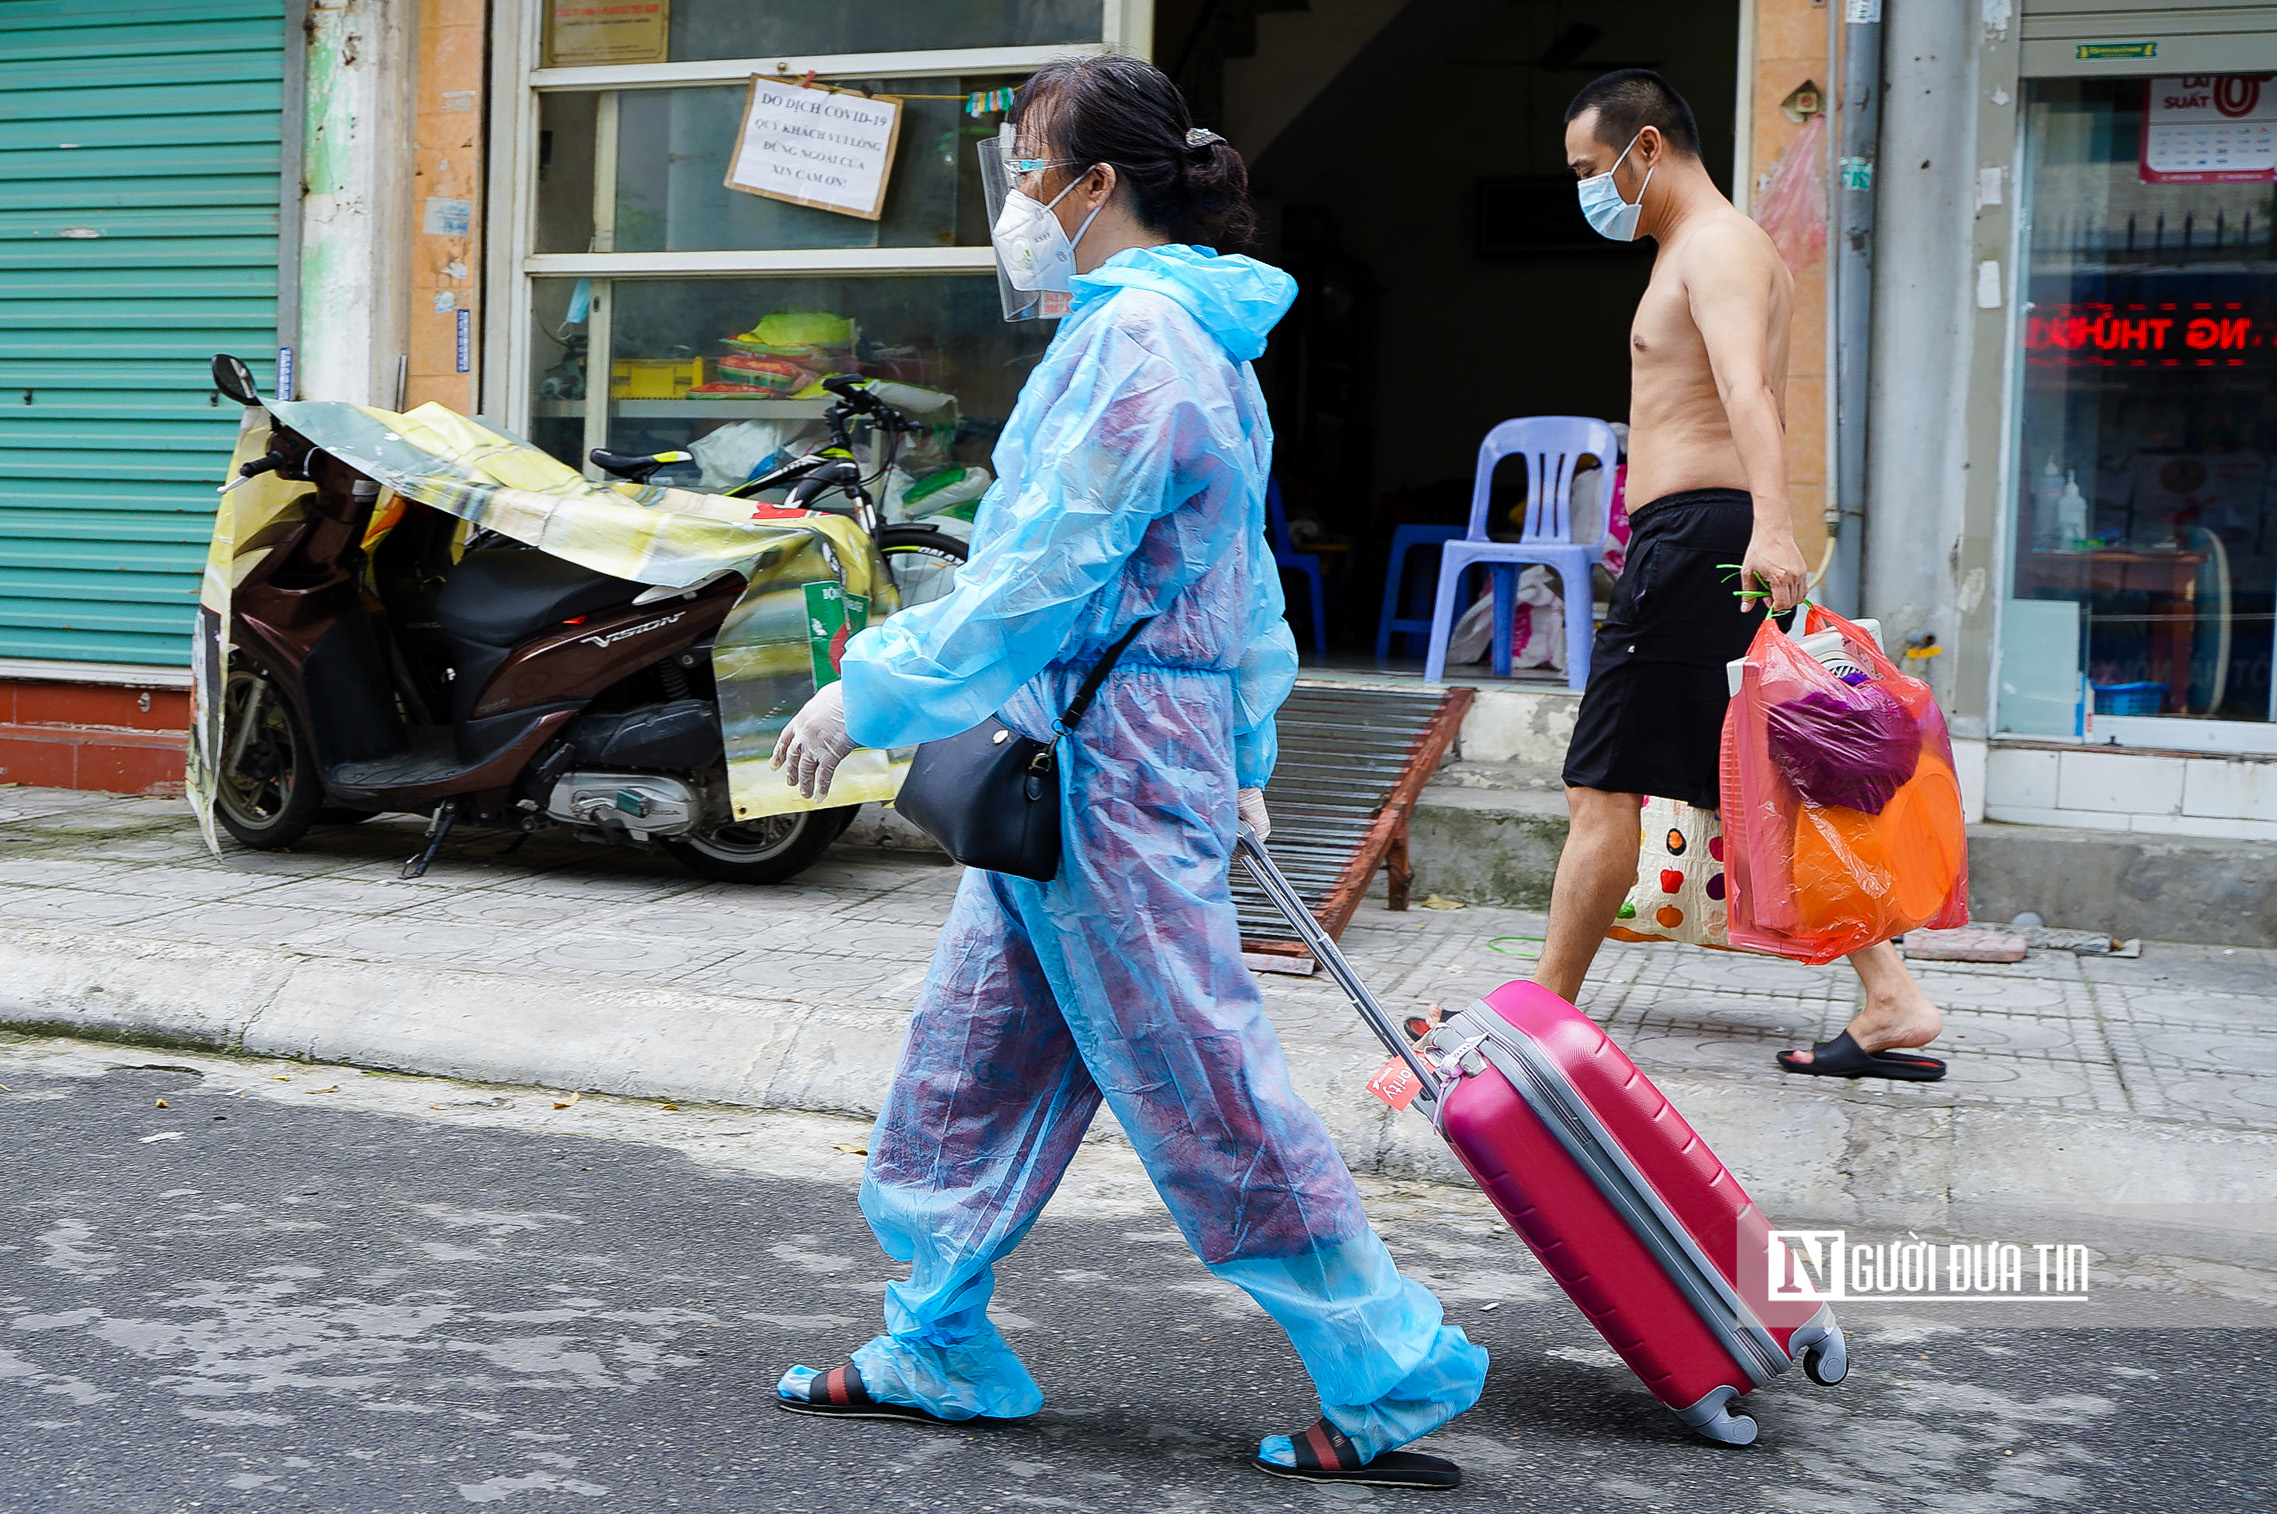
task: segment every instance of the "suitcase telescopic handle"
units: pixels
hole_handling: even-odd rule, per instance
[[[1270,856],[1250,824],[1239,825],[1237,843],[1242,859],[1262,889],[1348,996],[1366,1024],[1395,1056],[1402,1060],[1421,1085],[1420,1098],[1436,1099],[1437,1079],[1373,997]]]

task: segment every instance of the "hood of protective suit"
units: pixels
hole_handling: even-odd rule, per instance
[[[1265,350],[1267,334],[1287,311],[1297,293],[1294,278],[1276,267],[1242,255],[1221,255],[1187,244],[1170,244],[1120,251],[1091,272],[1073,277],[1070,315],[1125,286],[1153,291],[1179,304],[1225,347],[1235,362],[1252,361]]]

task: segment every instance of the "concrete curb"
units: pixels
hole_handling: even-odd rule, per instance
[[[253,946],[222,946],[97,930],[18,927],[0,945],[0,1022],[20,1029],[186,1045],[482,1081],[873,1118],[901,1054],[905,1016],[885,1007],[819,1007],[569,976],[418,969]],[[1668,1076],[1658,1082],[1759,1202],[1773,1212],[1840,1220],[1967,1203],[2012,1206],[2277,1203],[2277,1133],[2156,1119],[2052,1113],[1946,1102],[1912,1087],[1882,1093],[1782,1085],[1776,1098],[1754,1081]],[[1302,1042],[1290,1044],[1291,1075],[1356,1170],[1412,1180],[1467,1182],[1448,1150],[1419,1118],[1394,1114],[1364,1091],[1380,1060],[1372,1051]]]
[[[2162,941],[2254,948],[2277,948],[2277,850],[2266,842],[1996,823],[1968,827],[1971,913],[1978,920],[2004,921],[2027,909],[2063,926]],[[1413,816],[1411,846],[1417,889],[1475,903],[1544,911],[1569,824],[1562,794],[1552,787],[1531,788],[1441,779],[1424,790]],[[1555,773],[1555,767],[1515,768],[1513,774]],[[1492,770],[1473,768],[1473,779]]]
[[[1568,813],[1562,793],[1480,789],[1441,784],[1426,788],[1412,815],[1410,849],[1417,891],[1468,901],[1546,912],[1558,861],[1568,833]]]

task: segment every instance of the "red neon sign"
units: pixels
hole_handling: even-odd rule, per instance
[[[2254,316],[2242,302],[2230,301],[2040,304],[2025,319],[2022,338],[2028,361],[2036,365],[2122,367],[2245,367],[2248,353],[2267,348],[2272,322]]]

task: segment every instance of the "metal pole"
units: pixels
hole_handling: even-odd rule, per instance
[[[1419,1098],[1426,1103],[1437,1100],[1437,1080],[1409,1042],[1355,974],[1333,940],[1325,932],[1246,822],[1237,829],[1237,849],[1256,882],[1347,995],[1370,1029],[1395,1057],[1403,1061],[1420,1086]]]
[[[303,167],[307,121],[307,0],[288,0],[285,19],[281,118],[277,325],[278,367],[275,396],[287,401],[298,399],[295,369],[300,341],[300,255],[304,201]]]
[[[1867,457],[1876,161],[1882,97],[1882,0],[1844,0],[1844,51],[1839,109],[1840,146],[1836,217],[1836,485],[1828,523],[1834,538],[1834,551],[1824,597],[1837,612],[1856,615],[1861,610]]]

